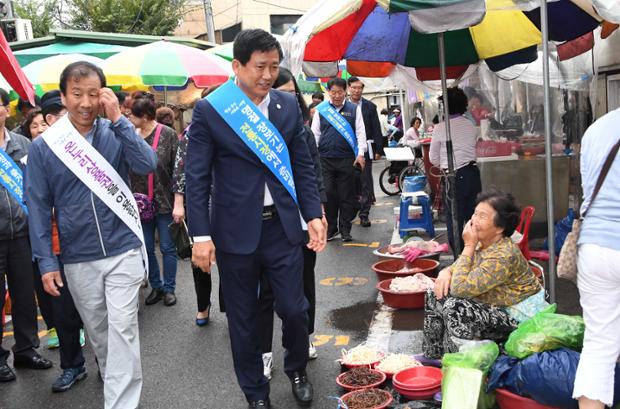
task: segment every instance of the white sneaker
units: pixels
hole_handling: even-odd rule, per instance
[[[264,371],[264,375],[269,381],[272,377],[273,365],[272,353],[270,352],[268,353],[263,353],[262,356]]]
[[[309,348],[308,359],[311,360],[316,359],[318,356],[316,348],[311,341],[309,344]]]

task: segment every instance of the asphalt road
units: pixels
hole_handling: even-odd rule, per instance
[[[342,395],[334,380],[340,370],[337,361],[343,348],[350,348],[366,341],[384,350],[421,353],[422,311],[394,311],[381,305],[375,288],[376,278],[370,267],[377,259],[371,254],[375,246],[388,244],[392,238],[394,220],[393,207],[397,205],[397,199],[386,197],[375,184],[377,203],[371,213],[372,227],[366,228],[355,225],[352,232],[354,242],[346,246],[339,240],[328,243],[327,249],[318,256],[316,271],[317,291],[317,318],[314,339],[320,357],[308,364],[308,374],[315,387],[315,398],[312,408],[337,408],[336,396]],[[207,327],[199,328],[194,323],[196,305],[191,269],[188,261],[179,261],[177,278],[178,305],[166,308],[162,303],[148,307],[141,303],[139,318],[144,383],[140,408],[149,409],[246,408],[246,403],[234,375],[225,316],[218,311],[217,294],[218,274],[213,275],[214,285],[212,319]],[[45,371],[17,370],[17,381],[0,385],[0,409],[52,409],[103,408],[102,384],[98,379],[92,350],[86,345],[85,352],[89,377],[67,392],[59,394],[51,393],[51,385],[60,372],[58,352],[49,350],[42,346],[38,351],[54,362],[54,368]],[[283,351],[278,338],[280,329],[277,325],[274,342],[275,371],[271,384],[271,398],[274,409],[297,408],[291,393],[289,381],[282,370]],[[558,292],[561,312],[579,313],[575,287],[569,283],[561,283]],[[46,343],[44,323],[40,321],[42,345]],[[14,341],[10,336],[4,339],[3,347],[10,347]],[[383,165],[377,162],[374,171],[376,178]],[[142,290],[142,301],[149,291]]]

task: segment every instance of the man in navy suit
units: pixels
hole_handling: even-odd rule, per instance
[[[357,77],[352,76],[347,80],[349,91],[349,97],[350,101],[359,106],[360,105],[366,133],[366,138],[369,148],[365,154],[365,165],[360,175],[361,183],[361,194],[359,215],[360,219],[360,225],[363,227],[370,227],[371,223],[369,219],[369,214],[372,203],[374,200],[374,189],[372,169],[372,161],[380,159],[380,151],[383,145],[383,138],[376,105],[372,102],[362,97],[364,87],[364,83]]]
[[[194,109],[186,161],[187,207],[190,233],[194,238],[193,263],[208,273],[217,257],[229,328],[235,371],[250,408],[270,408],[269,384],[263,373],[258,322],[258,301],[259,279],[263,274],[268,278],[275,297],[275,308],[283,323],[283,345],[286,350],[284,368],[291,381],[293,394],[300,405],[311,404],[313,391],[305,371],[308,355],[308,302],[304,296],[302,274],[302,244],[304,239],[300,215],[308,223],[309,248],[317,252],[325,248],[326,232],[321,222],[322,212],[313,166],[305,140],[301,113],[295,96],[271,88],[278,75],[282,51],[276,39],[263,30],[244,30],[237,35],[233,46],[235,83],[245,95],[279,131],[287,145],[299,206],[283,185],[219,114],[208,98],[198,102]]]

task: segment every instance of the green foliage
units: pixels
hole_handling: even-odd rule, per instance
[[[66,0],[69,24],[71,28],[92,31],[116,33],[127,33],[151,35],[170,35],[179,24],[186,10],[187,0]]]
[[[14,2],[16,14],[21,18],[30,19],[33,31],[34,38],[43,37],[47,36],[54,23],[58,2],[57,0],[18,0]]]

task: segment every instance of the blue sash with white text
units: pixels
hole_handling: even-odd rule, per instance
[[[291,195],[294,201],[298,203],[288,149],[284,139],[276,128],[262,113],[258,108],[241,90],[233,81],[228,81],[206,97],[216,111],[229,126],[276,177]]]
[[[20,168],[5,151],[6,150],[0,148],[0,182],[12,195],[21,206],[26,214],[29,214],[23,199],[23,174]]]
[[[316,108],[320,115],[327,120],[330,125],[331,125],[340,133],[350,146],[354,152],[355,156],[358,156],[358,149],[355,134],[349,122],[328,102],[324,101],[317,106]]]

